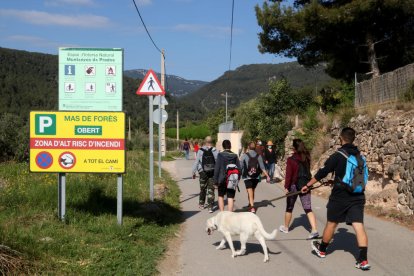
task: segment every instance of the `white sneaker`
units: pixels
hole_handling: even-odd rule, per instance
[[[279,228],[280,231],[287,234],[289,232],[288,228],[283,225],[282,224]]]
[[[308,239],[315,239],[319,237],[319,233],[317,231],[315,232],[311,232],[308,237]]]

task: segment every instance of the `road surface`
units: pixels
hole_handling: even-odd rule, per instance
[[[352,227],[340,223],[334,236],[334,240],[328,249],[328,256],[324,259],[320,259],[311,252],[310,240],[306,240],[309,233],[309,224],[298,199],[293,214],[292,225],[288,234],[279,232],[275,241],[267,241],[270,259],[269,263],[263,263],[263,254],[262,249],[258,241],[252,236],[247,243],[247,255],[231,258],[231,251],[228,247],[223,250],[215,250],[222,237],[220,233],[216,232],[209,236],[205,231],[205,223],[207,219],[218,213],[209,214],[207,210],[198,210],[198,196],[199,188],[198,179],[191,179],[191,168],[194,160],[177,160],[170,162],[164,162],[163,166],[177,181],[182,192],[181,199],[182,212],[185,219],[184,226],[178,242],[166,254],[175,259],[175,266],[161,272],[162,275],[312,275],[389,275],[414,275],[414,233],[408,229],[374,217],[366,215],[365,224],[369,240],[368,259],[372,267],[370,271],[362,271],[354,267],[358,251],[356,240]],[[285,204],[285,200],[274,201],[275,208],[271,206],[258,208],[257,214],[261,219],[267,233],[278,227],[283,223]],[[268,184],[263,180],[257,187],[255,202],[273,198],[284,194],[281,184]],[[326,200],[313,195],[312,200],[312,206],[317,219],[318,231],[322,233],[326,218]],[[236,193],[235,209],[241,208],[247,205],[247,196],[243,181],[240,181],[240,192]],[[239,237],[233,237],[236,251],[240,248]]]

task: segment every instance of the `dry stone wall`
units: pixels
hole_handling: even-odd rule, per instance
[[[408,112],[392,110],[378,111],[375,117],[371,118],[365,114],[351,119],[349,126],[354,128],[357,133],[357,137],[354,143],[358,146],[362,153],[366,156],[369,169],[369,181],[366,192],[367,198],[367,203],[376,206],[380,206],[386,208],[397,209],[406,215],[412,215],[414,210],[414,110]],[[323,165],[327,158],[340,147],[339,140],[339,136],[340,128],[338,124],[334,124],[330,132],[330,136],[329,149],[315,162],[313,167],[315,170]],[[291,147],[294,132],[290,132],[285,143],[287,153],[289,153],[289,147]],[[286,157],[279,163],[283,167]]]

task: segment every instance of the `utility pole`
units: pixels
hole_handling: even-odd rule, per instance
[[[161,154],[162,156],[166,156],[166,146],[165,127],[165,123],[160,123],[161,131],[161,150],[160,148]],[[165,77],[166,79],[165,72],[165,51],[163,48],[161,58],[161,84],[165,90]],[[163,103],[162,105],[160,100],[160,106],[159,104],[160,110],[165,109],[165,105]],[[162,121],[161,119],[161,115],[160,117],[160,121]]]
[[[228,111],[227,106],[228,103],[227,100],[228,95],[226,91],[225,98],[225,122],[227,123],[228,118],[227,113],[227,109]]]
[[[179,150],[180,143],[179,142],[179,112],[177,108],[176,123],[176,128],[177,128],[176,132],[177,138],[176,136],[177,144],[177,150]]]

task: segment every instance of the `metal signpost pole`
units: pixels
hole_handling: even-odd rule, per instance
[[[162,156],[161,141],[161,136],[162,118],[162,114],[161,101],[162,96],[160,95],[158,96],[159,102],[159,116],[158,133],[158,151],[159,155],[158,162],[158,172],[160,178],[161,176],[161,160]]]
[[[65,206],[66,202],[65,190],[66,190],[65,186],[66,182],[66,174],[64,173],[58,173],[58,211],[59,219],[63,221],[65,220],[65,214],[66,210]]]
[[[123,195],[123,178],[122,174],[118,174],[117,177],[117,221],[119,225],[122,225],[122,217],[123,211],[122,207]]]
[[[154,162],[153,157],[154,146],[153,143],[153,97],[151,94],[149,97],[149,134],[150,154],[149,158],[150,176],[150,200],[153,201],[154,199],[153,177]]]

